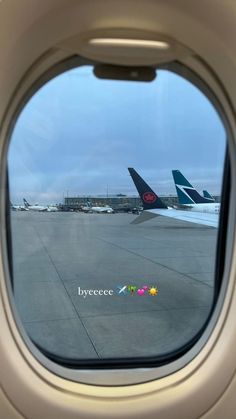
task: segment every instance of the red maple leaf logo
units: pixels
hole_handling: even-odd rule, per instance
[[[157,196],[153,193],[151,192],[147,192],[143,194],[143,199],[145,203],[152,203],[156,201],[157,200]]]

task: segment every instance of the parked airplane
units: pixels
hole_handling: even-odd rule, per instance
[[[203,190],[203,195],[204,197],[209,199],[212,200],[213,203],[215,200],[212,196],[207,190]]]
[[[25,206],[21,205],[13,205],[11,202],[11,209],[14,211],[26,211],[28,210]]]
[[[34,205],[29,204],[27,200],[24,197],[23,199],[24,205],[26,210],[36,211],[43,212],[48,211],[48,207],[36,204]]]
[[[187,210],[181,210],[167,207],[151,188],[141,177],[133,168],[128,168],[130,174],[138,192],[142,201],[144,212],[131,223],[138,224],[159,215],[168,217],[180,220],[209,226],[214,227],[218,227],[218,214],[210,214],[200,213],[196,215]]]
[[[58,207],[55,205],[50,205],[47,207],[47,211],[50,212],[55,212],[59,211]]]
[[[83,212],[104,213],[112,213],[115,211],[112,208],[107,205],[108,206],[92,206],[91,203],[89,203],[86,205],[81,207],[81,209]]]
[[[198,212],[211,213],[215,213],[213,214],[219,213],[220,209],[220,203],[212,202],[212,198],[201,196],[193,186],[189,182],[183,175],[179,170],[172,170],[172,172],[179,201],[180,204],[185,206],[191,211]]]
[[[99,213],[112,213],[114,212],[112,208],[108,206],[101,207],[99,206],[92,206],[91,209],[92,212]]]

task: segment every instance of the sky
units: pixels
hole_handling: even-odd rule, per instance
[[[31,98],[22,111],[16,123],[10,143],[8,157],[11,203],[21,204],[24,197],[32,204],[38,203],[46,204],[63,202],[63,196],[74,196],[117,194],[138,195],[126,168],[134,167],[156,192],[162,195],[177,195],[170,170],[179,169],[200,192],[205,188],[212,194],[220,194],[226,139],[225,130],[218,114],[208,99],[192,84],[180,76],[166,70],[158,70],[156,79],[150,83],[106,80],[97,79],[93,74],[92,67],[84,66],[63,73],[46,84]]]

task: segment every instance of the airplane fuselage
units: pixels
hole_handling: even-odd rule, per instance
[[[92,207],[89,209],[93,212],[100,213],[112,213],[114,212],[112,208],[110,207]]]
[[[47,209],[48,212],[55,212],[59,211],[58,208],[58,207],[51,205],[52,206],[48,206]]]
[[[48,209],[48,208],[43,206],[37,205],[31,205],[27,207],[27,209],[33,211],[37,211],[41,212],[49,210]]]

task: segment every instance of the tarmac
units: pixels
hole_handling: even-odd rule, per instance
[[[90,214],[71,212],[70,213],[11,212],[12,225],[14,284],[14,291],[16,306],[22,322],[27,332],[34,342],[49,351],[61,357],[81,359],[99,359],[145,357],[168,353],[180,347],[193,337],[204,323],[211,307],[214,287],[214,272],[217,229],[180,221],[158,217],[142,224],[135,225],[129,224],[138,215],[128,214]],[[82,290],[102,292],[110,290],[110,295],[82,295]],[[150,287],[158,290],[156,295],[149,295]],[[137,287],[131,293],[129,286]],[[117,293],[126,285],[124,292]]]

